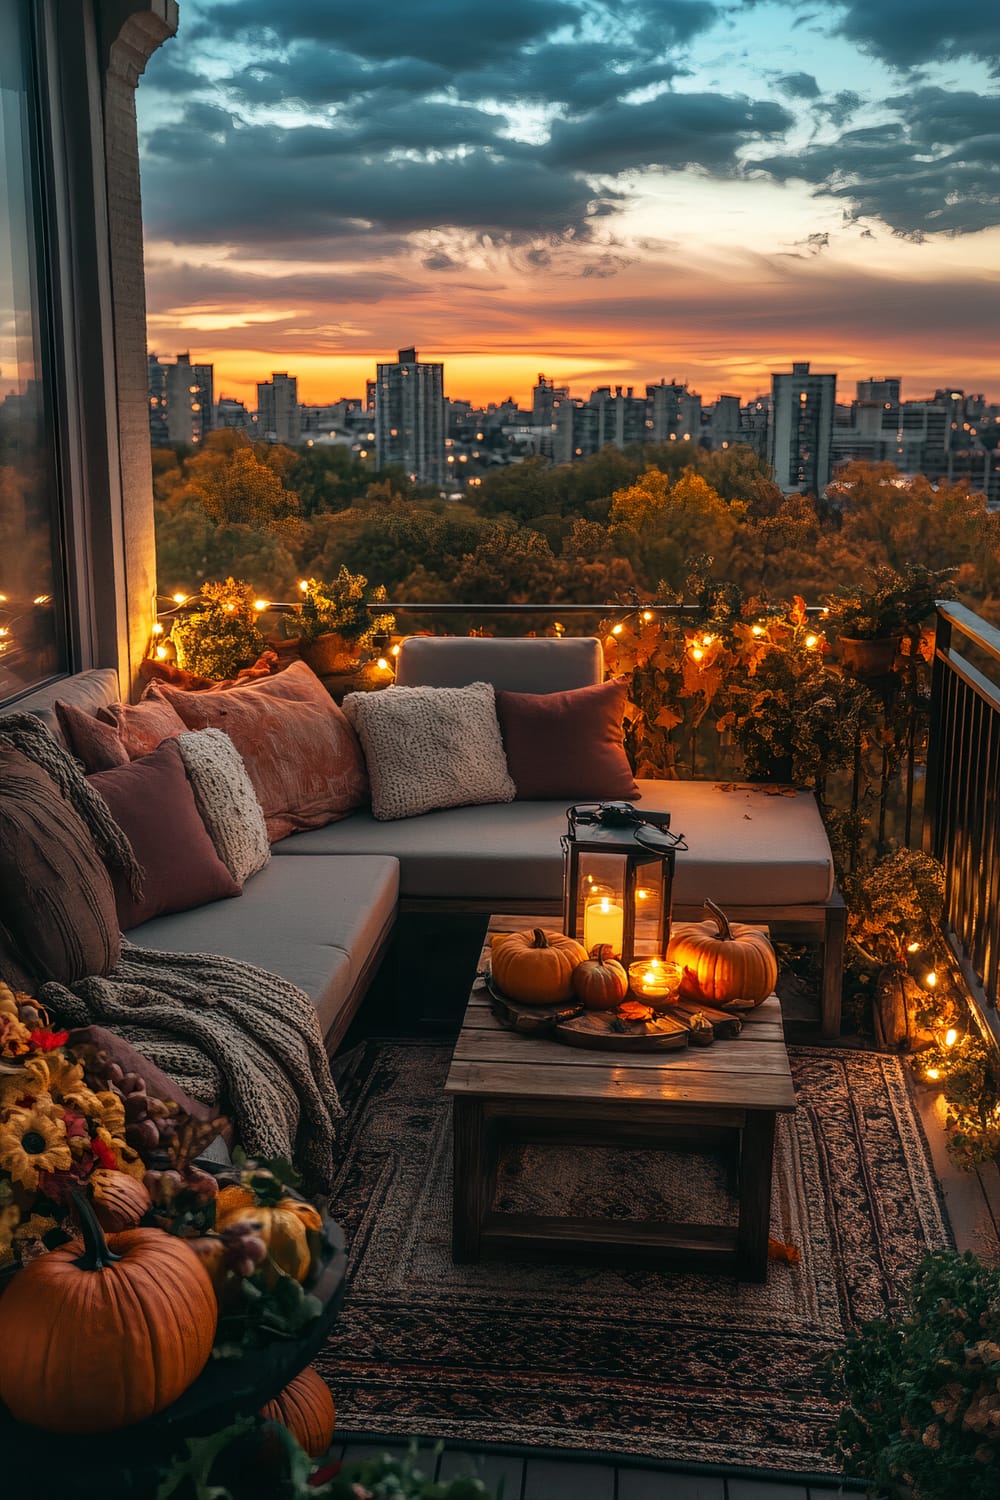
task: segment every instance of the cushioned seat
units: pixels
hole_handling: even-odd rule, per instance
[[[565,802],[522,802],[441,810],[410,819],[379,823],[366,811],[277,843],[272,852],[281,858],[311,855],[380,853],[396,855],[400,862],[400,896],[406,899],[560,902],[562,877],[561,835],[567,830]],[[686,835],[690,848],[677,857],[674,891],[675,906],[699,906],[707,895],[724,905],[758,908],[825,904],[833,891],[832,854],[814,798],[805,792],[792,797],[773,797],[754,787],[725,792],[712,782],[640,781],[641,799],[635,806],[671,811],[673,829]]]
[[[356,987],[363,980],[395,919],[400,866],[392,857],[358,855],[321,864],[309,857],[275,859],[246,883],[242,897],[151,920],[126,934],[134,944],[172,952],[209,952],[239,959],[279,974],[307,992],[315,1003],[324,1035],[329,1035]]]

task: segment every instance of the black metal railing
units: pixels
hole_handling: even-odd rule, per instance
[[[932,674],[924,847],[942,863],[946,872],[945,930],[966,981],[995,1036],[1000,1038],[1000,1019],[997,1012],[1000,965],[1000,631],[961,605],[939,604],[935,655]]]

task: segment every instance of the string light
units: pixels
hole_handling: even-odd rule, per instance
[[[703,646],[708,647],[712,645],[715,640],[715,636],[711,634],[705,634],[702,638],[702,642]]]
[[[955,1046],[959,1038],[959,1034],[957,1028],[951,1027],[946,1032],[944,1038],[944,1047],[951,1048]]]
[[[700,647],[696,646],[692,648],[691,653],[693,660],[700,662],[703,658],[705,653]]]
[[[256,599],[253,603],[254,610],[259,613],[267,610],[270,606],[269,601],[262,599]]]
[[[938,1081],[941,1075],[939,1068],[928,1068],[926,1071],[926,1078],[931,1081]]]
[[[651,622],[654,618],[654,613],[650,610],[644,610],[642,613],[642,619],[646,622]]]
[[[915,941],[907,944],[907,952],[912,953],[920,952],[920,943]]]
[[[938,978],[936,971],[930,970],[925,977],[925,983],[928,988],[933,989],[937,986]]]
[[[612,634],[619,637],[623,632],[624,627],[620,622],[612,627]]]
[[[152,625],[151,632],[154,636],[161,635],[164,633],[164,626],[159,621],[155,621]]]
[[[760,623],[752,625],[751,632],[753,636],[758,637],[765,635],[765,627]]]
[[[183,605],[187,602],[188,596],[181,592],[175,592],[172,596],[173,602],[179,606]]]
[[[308,581],[303,579],[299,581],[298,586],[300,592],[304,594],[308,594],[309,586]]]
[[[390,670],[390,665],[388,661],[385,657],[379,657],[376,664],[380,670],[385,671]]]
[[[813,649],[819,644],[819,637],[810,633],[805,638],[805,646],[809,649]]]
[[[168,655],[167,647],[163,645],[158,645],[155,650],[156,658],[161,661],[166,659]]]
[[[400,645],[397,643],[392,646],[391,651],[391,655],[394,657],[398,657],[400,650]]]

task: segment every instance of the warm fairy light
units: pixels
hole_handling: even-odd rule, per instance
[[[4,603],[8,602],[8,596],[4,593],[0,592],[0,603]]]
[[[958,1040],[959,1036],[958,1030],[953,1027],[947,1030],[944,1037],[944,1043],[945,1047],[950,1048],[955,1046]]]
[[[270,606],[269,601],[262,599],[255,599],[253,605],[254,610],[258,612],[263,612],[269,609]]]
[[[823,607],[820,612],[821,618],[829,618],[830,611],[828,607]]]
[[[707,647],[712,645],[715,639],[714,635],[710,634],[705,634],[702,638],[702,642],[703,646]]]
[[[612,634],[618,636],[622,634],[624,628],[622,624],[618,623],[612,627]]]
[[[819,638],[817,635],[810,633],[805,638],[805,646],[809,649],[813,649],[819,644]]]
[[[642,619],[647,622],[653,621],[654,616],[653,611],[649,610],[642,611]]]
[[[645,888],[637,888],[636,893],[637,900],[643,900],[648,899],[650,892]]]
[[[181,592],[175,592],[172,596],[173,602],[179,606],[185,604],[187,601],[188,596]]]
[[[380,657],[377,661],[377,666],[380,670],[385,671],[390,669],[388,660],[384,657]]]
[[[907,952],[914,953],[920,951],[920,943],[915,941],[907,944]]]
[[[933,989],[937,986],[938,978],[936,971],[930,970],[925,977],[925,983],[928,988]]]
[[[308,593],[309,586],[307,580],[299,580],[298,587],[300,592],[304,594]]]
[[[926,1072],[926,1078],[931,1081],[936,1081],[940,1079],[940,1070],[936,1068],[929,1068]]]
[[[400,646],[397,642],[397,644],[393,645],[391,649],[391,655],[394,657],[398,657],[400,650]]]
[[[158,620],[152,624],[151,631],[153,635],[162,635],[164,631],[163,625]]]
[[[765,634],[765,627],[760,624],[754,624],[752,627],[752,636],[759,637]]]
[[[693,660],[700,661],[704,658],[704,651],[699,647],[696,646],[692,648],[691,653]]]
[[[160,645],[156,647],[155,653],[157,660],[165,660],[168,655],[168,651],[166,645]]]
[[[225,611],[233,614],[236,610],[236,604],[230,602],[225,605]]]

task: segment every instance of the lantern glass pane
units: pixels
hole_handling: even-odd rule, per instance
[[[664,877],[666,866],[662,861],[656,860],[639,866],[636,872],[634,951],[636,957],[664,957],[668,934],[664,930],[663,916],[664,908]]]
[[[623,950],[625,901],[625,858],[613,854],[580,852],[579,857],[579,874],[576,922],[576,934],[589,952],[598,944],[609,944],[617,957]]]

